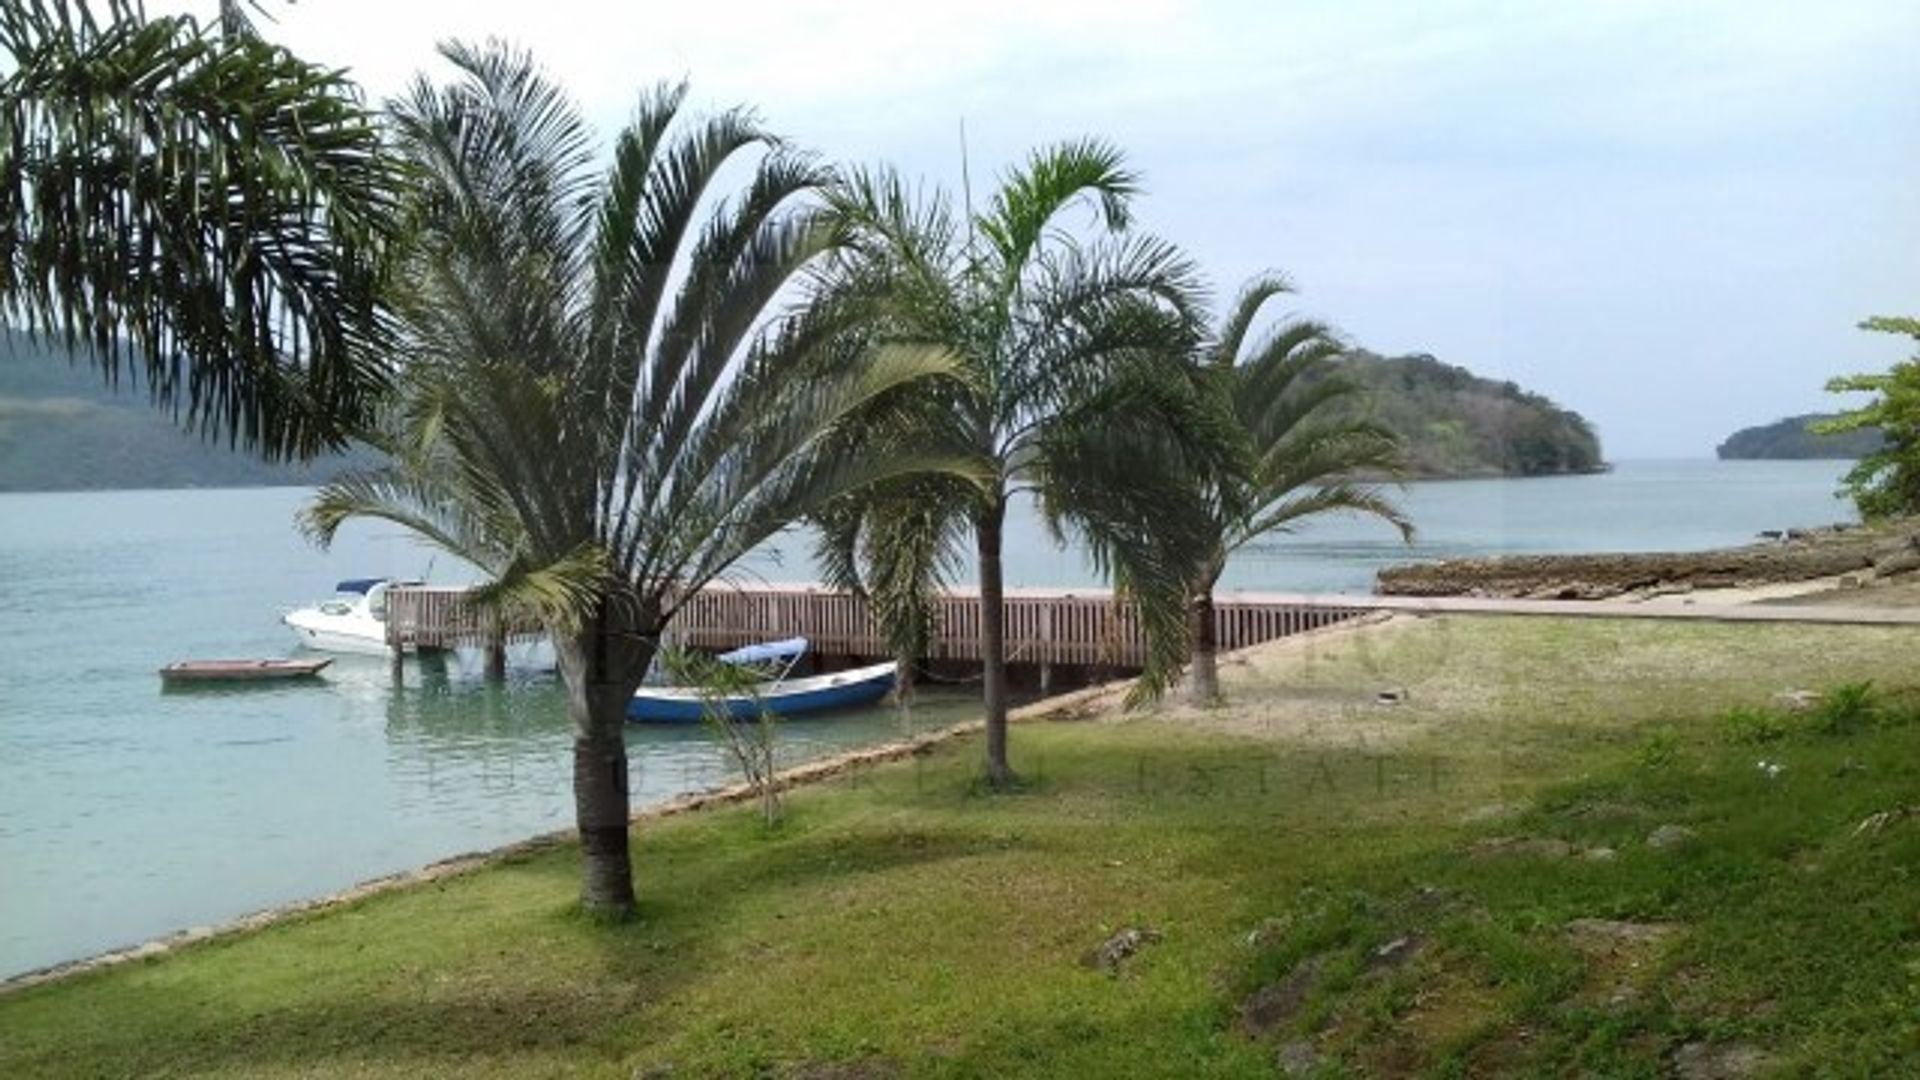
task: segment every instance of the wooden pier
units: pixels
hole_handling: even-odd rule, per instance
[[[768,584],[749,589],[712,588],[695,597],[676,619],[675,634],[687,645],[721,650],[752,641],[791,636],[809,637],[816,652],[833,656],[882,657],[888,651],[861,599],[813,586]],[[1145,662],[1145,640],[1136,613],[1106,590],[1009,588],[1004,595],[1006,653],[1009,663],[1137,669]],[[1331,625],[1364,613],[1364,609],[1322,599],[1305,602],[1224,594],[1216,608],[1216,627],[1221,649],[1235,649]],[[936,631],[924,659],[931,662],[978,663],[981,614],[979,595],[972,589],[951,589],[939,599]]]
[[[1217,592],[1216,633],[1221,651],[1237,649],[1341,623],[1373,612],[1470,615],[1920,627],[1920,609],[1846,606],[1773,606],[1666,597],[1640,603]],[[888,656],[865,604],[856,597],[817,586],[765,583],[749,587],[716,586],[701,592],[677,615],[670,633],[681,645],[716,650],[795,635],[810,638],[817,664],[829,669]],[[1144,639],[1135,613],[1105,590],[1012,588],[1005,595],[1007,658],[1015,676],[1047,687],[1139,670],[1144,660]],[[406,649],[488,648],[490,668],[499,669],[506,643],[536,639],[542,631],[535,625],[493,627],[475,611],[462,587],[418,586],[390,590],[388,632],[396,659]],[[930,668],[962,675],[979,662],[980,603],[975,590],[954,588],[940,600],[937,631],[922,661]]]
[[[398,651],[483,647],[498,642],[530,640],[543,635],[543,629],[535,623],[500,626],[485,617],[469,599],[467,586],[397,585],[388,590],[386,629],[388,645]]]
[[[817,586],[767,583],[749,587],[712,586],[693,598],[677,615],[670,633],[684,646],[720,651],[759,641],[798,636],[809,638],[814,654],[831,664],[886,657],[887,649],[863,600]],[[1134,611],[1105,590],[1010,588],[1004,597],[1008,663],[1040,672],[1049,682],[1052,669],[1137,671],[1144,662],[1144,636]],[[539,635],[538,626],[491,627],[475,610],[460,587],[398,587],[389,592],[388,641],[399,650],[485,646]],[[1221,650],[1235,649],[1340,623],[1372,610],[1362,599],[1224,593],[1216,604],[1216,629]],[[974,589],[953,589],[940,598],[936,633],[923,660],[941,666],[979,664],[980,600]]]

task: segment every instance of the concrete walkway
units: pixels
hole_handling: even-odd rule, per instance
[[[1726,602],[1688,596],[1670,596],[1638,601],[1620,599],[1595,601],[1476,598],[1426,598],[1362,595],[1326,595],[1241,592],[1222,592],[1219,599],[1231,598],[1248,602],[1355,608],[1417,614],[1475,614],[1595,618],[1666,619],[1745,623],[1771,623],[1882,626],[1920,626],[1920,608],[1891,608],[1814,604],[1780,605]]]

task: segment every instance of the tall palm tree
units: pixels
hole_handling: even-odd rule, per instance
[[[0,83],[0,317],[17,326],[52,333],[117,378],[126,371],[143,372],[153,397],[198,427],[279,457],[303,457],[341,444],[388,384],[382,352],[385,253],[394,237],[399,174],[381,147],[380,128],[352,83],[239,29],[245,13],[223,10],[224,29],[185,17],[145,18],[139,3],[107,0],[103,19],[83,0],[0,0],[0,43],[13,65]]]
[[[443,46],[460,77],[444,88],[420,80],[393,109],[398,146],[420,177],[418,242],[405,263],[398,326],[407,363],[392,421],[375,439],[392,464],[342,478],[320,491],[303,520],[323,544],[351,517],[394,521],[490,575],[478,599],[496,611],[537,614],[552,633],[574,725],[574,780],[587,909],[623,916],[634,909],[629,837],[625,711],[681,605],[757,544],[827,500],[878,479],[954,463],[904,455],[882,460],[848,453],[843,420],[952,365],[930,350],[852,348],[842,331],[850,306],[836,301],[824,257],[840,242],[835,228],[808,200],[826,176],[810,159],[787,151],[743,111],[688,117],[680,86],[645,94],[603,170],[578,111],[523,53]],[[716,176],[750,161],[743,188],[721,197]]]
[[[984,487],[923,478],[870,489],[822,516],[822,559],[836,583],[865,589],[896,648],[907,650],[928,631],[928,592],[955,571],[969,539],[978,561],[986,727],[986,779],[998,788],[1014,781],[1007,754],[1008,694],[1004,624],[1003,530],[1010,503],[1031,495],[1059,540],[1074,534],[1137,600],[1154,645],[1153,672],[1174,671],[1184,657],[1185,570],[1199,534],[1189,525],[1198,509],[1196,489],[1152,466],[1150,455],[1170,439],[1202,450],[1225,445],[1220,425],[1178,358],[1190,351],[1202,292],[1189,261],[1171,244],[1126,232],[1138,181],[1115,148],[1093,140],[1042,149],[1005,177],[982,210],[956,215],[941,192],[924,197],[887,171],[853,173],[835,192],[834,209],[851,230],[872,290],[888,298],[866,329],[883,340],[924,344],[952,356],[965,376],[924,385],[911,423],[897,437],[905,445],[955,447],[991,465]],[[1070,213],[1092,210],[1092,229],[1074,229]]]
[[[1262,309],[1276,296],[1293,291],[1284,277],[1266,274],[1249,282],[1200,354],[1202,369],[1210,373],[1251,453],[1250,469],[1207,473],[1207,512],[1202,520],[1209,539],[1192,584],[1188,693],[1194,704],[1211,704],[1220,700],[1213,593],[1230,554],[1260,537],[1292,530],[1318,515],[1344,512],[1375,516],[1390,523],[1410,542],[1415,529],[1398,504],[1364,477],[1396,474],[1402,467],[1400,442],[1393,433],[1369,420],[1355,406],[1356,386],[1341,377],[1337,367],[1347,350],[1326,326],[1309,320],[1285,320],[1247,344]]]

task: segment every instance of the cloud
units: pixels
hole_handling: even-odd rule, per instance
[[[1582,4],[1362,1],[1357,3],[991,0],[907,4],[860,0],[665,5],[482,1],[453,5],[311,0],[283,10],[265,32],[313,59],[350,66],[377,96],[398,91],[445,37],[505,37],[532,48],[605,129],[620,121],[638,89],[661,78],[691,77],[700,102],[757,104],[775,127],[839,159],[897,161],[907,172],[957,184],[960,120],[965,119],[977,183],[1040,141],[1092,132],[1120,140],[1149,180],[1142,221],[1192,249],[1227,291],[1253,270],[1280,265],[1302,282],[1301,304],[1377,350],[1425,352],[1546,391],[1595,419],[1614,456],[1704,454],[1733,427],[1822,407],[1827,376],[1898,360],[1899,345],[1852,329],[1867,313],[1920,309],[1920,210],[1909,193],[1920,168],[1920,82],[1907,48],[1920,29],[1920,6],[1894,0],[1811,7],[1799,3],[1638,0]]]

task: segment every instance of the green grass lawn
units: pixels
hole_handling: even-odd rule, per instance
[[[1232,709],[1017,727],[1013,751],[1029,785],[1020,795],[986,796],[975,785],[976,740],[790,795],[785,825],[769,833],[747,806],[648,823],[636,836],[642,920],[601,926],[574,914],[575,855],[560,849],[106,971],[0,997],[0,1076],[147,1075],[1033,1076],[1494,1075],[1670,1075],[1674,1068],[1898,1076],[1920,1059],[1920,700],[1907,695],[1918,636],[1910,630],[1454,618],[1422,620],[1274,648],[1226,669]],[[1875,688],[1790,715],[1768,704],[1777,691],[1871,681]],[[1110,973],[1086,966],[1087,955],[1125,926],[1158,932]],[[1387,688],[1407,691],[1399,706],[1373,702]]]

